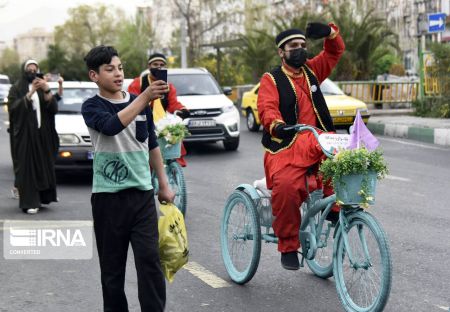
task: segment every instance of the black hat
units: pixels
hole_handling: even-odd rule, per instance
[[[151,55],[150,55],[148,60],[148,64],[153,63],[151,62],[158,61],[156,60],[163,61],[166,65],[167,63],[167,61],[165,55],[160,53],[155,53]]]
[[[285,43],[293,39],[301,39],[306,40],[305,37],[304,33],[299,29],[292,28],[294,29],[289,29],[281,32],[277,35],[275,41],[278,48],[282,47]]]

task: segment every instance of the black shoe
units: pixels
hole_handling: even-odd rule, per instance
[[[291,252],[281,253],[281,264],[284,269],[291,270],[298,270],[300,267],[298,256],[298,252],[296,251]]]

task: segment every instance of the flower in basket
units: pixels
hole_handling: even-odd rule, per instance
[[[155,131],[158,139],[164,139],[168,145],[173,145],[178,143],[182,141],[189,133],[181,118],[175,115],[167,113],[165,117],[160,119],[155,125],[156,130]]]
[[[329,158],[322,162],[320,166],[320,172],[322,173],[324,180],[331,180],[336,193],[338,204],[359,204],[364,207],[368,207],[368,205],[374,201],[374,193],[376,180],[384,178],[388,172],[387,164],[384,159],[382,150],[378,146],[378,141],[370,132],[364,124],[360,116],[357,115],[350,138],[350,142],[346,149],[341,149],[335,154],[333,158]],[[355,188],[355,194],[351,195],[351,188]]]

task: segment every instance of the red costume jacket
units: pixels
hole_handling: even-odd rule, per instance
[[[305,132],[298,135],[296,141],[290,147],[275,154],[266,151],[264,158],[264,165],[267,184],[268,188],[272,189],[272,178],[274,174],[290,164],[300,168],[305,168],[305,173],[307,168],[318,162],[323,156],[321,149],[311,132]],[[275,123],[284,122],[279,109],[279,93],[274,81],[270,75],[267,73],[262,76],[258,93],[258,100],[257,105],[260,118],[262,125],[274,137],[273,130]],[[310,68],[320,83],[327,78],[343,53],[345,48],[344,43],[339,33],[337,26],[330,24],[337,33],[337,36],[332,39],[328,38],[324,40],[324,49],[315,57],[306,61],[306,65]],[[298,108],[299,114],[298,123],[316,126],[316,114],[313,108],[308,85],[303,73],[295,74],[293,69],[283,64],[283,70],[294,84],[298,100]]]

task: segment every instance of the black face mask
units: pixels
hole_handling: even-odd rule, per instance
[[[157,74],[160,69],[161,68],[150,68],[150,71],[153,77],[157,77],[158,74]]]
[[[297,48],[289,51],[289,58],[285,58],[285,62],[290,66],[294,68],[299,68],[306,62],[307,58],[307,53],[305,49],[301,48]]]
[[[36,77],[36,73],[34,72],[26,72],[25,75],[26,79],[30,84]]]

